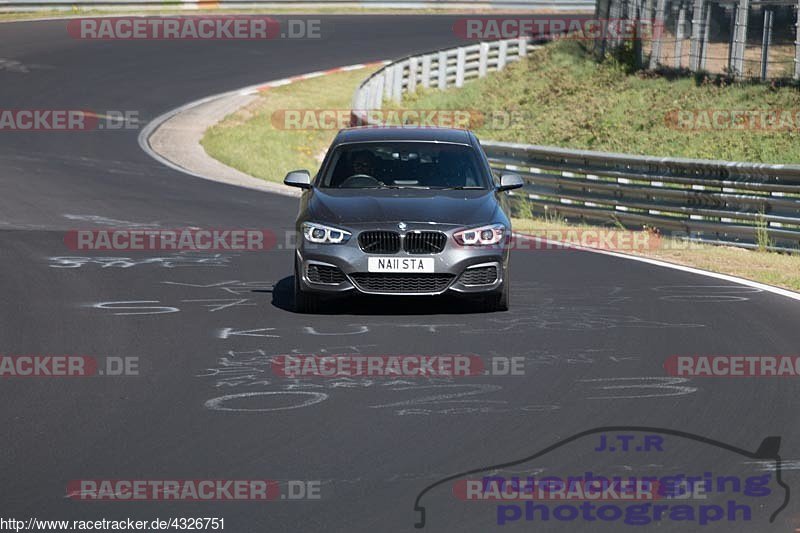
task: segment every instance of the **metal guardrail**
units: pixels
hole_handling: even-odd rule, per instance
[[[382,100],[386,99],[399,103],[404,93],[413,93],[419,87],[435,87],[441,89],[462,87],[465,81],[483,76],[488,72],[503,69],[507,63],[519,60],[536,47],[527,37],[522,38],[480,43],[457,48],[439,50],[421,55],[411,56],[395,61],[379,70],[364,81],[354,95],[352,103],[353,125],[365,125],[370,123],[365,111],[382,109]]]
[[[531,201],[531,206],[536,213],[551,212],[592,223],[618,222],[629,227],[646,225],[691,240],[755,247],[761,235],[770,237],[772,250],[800,252],[800,166],[753,164],[720,161],[665,158],[563,149],[549,147],[485,141],[482,145],[494,169],[512,171],[523,176],[527,182],[523,192]]]
[[[800,252],[800,165],[777,165],[640,156],[488,141],[481,142],[495,172],[512,171],[522,176],[527,183],[519,194],[530,200],[530,208],[536,214],[556,214],[591,223],[612,223],[632,227],[647,226],[686,239],[747,247],[765,246],[773,250]],[[478,44],[403,58],[387,65],[362,82],[353,98],[351,124],[356,125],[381,125],[369,121],[368,110],[381,109],[384,100],[400,101],[404,93],[413,92],[418,86],[443,88],[460,87],[467,80],[480,77],[526,55],[536,45],[529,41],[516,39]]]
[[[592,11],[595,9],[595,0],[510,0],[488,1],[462,0],[362,0],[355,1],[337,0],[155,0],[0,0],[0,12],[38,11],[45,10],[106,9],[123,10],[156,9],[163,10],[172,8],[189,9],[257,9],[292,8],[328,8],[332,7],[349,8],[404,9],[459,9],[504,10]]]

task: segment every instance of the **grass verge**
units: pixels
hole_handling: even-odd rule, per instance
[[[283,129],[285,110],[333,110],[345,112],[350,109],[352,95],[361,81],[372,72],[366,68],[351,71],[339,72],[270,89],[262,94],[251,104],[228,116],[221,122],[206,131],[201,143],[209,155],[230,166],[256,177],[270,181],[281,182],[288,171],[303,168],[315,173],[327,148],[340,127],[347,124],[334,124],[330,129]],[[318,116],[309,112],[306,117]]]
[[[650,73],[631,73],[625,64],[611,59],[601,63],[595,62],[578,41],[561,41],[544,46],[530,53],[527,59],[510,65],[504,70],[467,84],[462,88],[442,91],[434,89],[420,90],[403,101],[402,107],[420,109],[475,110],[488,117],[499,112],[516,112],[520,120],[511,120],[512,127],[499,127],[502,121],[485,120],[482,126],[474,128],[479,137],[493,140],[670,157],[681,157],[774,163],[800,163],[800,91],[797,87],[750,83],[727,84],[703,78],[661,76]],[[677,122],[677,111],[703,112],[698,118],[703,118],[713,111],[786,110],[793,122],[783,124],[784,128],[761,129],[736,128],[702,128],[685,126],[705,126],[701,120]]]

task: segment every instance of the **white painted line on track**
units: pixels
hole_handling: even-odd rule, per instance
[[[515,236],[559,246],[599,254],[646,263],[652,265],[676,270],[726,281],[758,289],[795,300],[800,302],[800,293],[793,291],[730,275],[677,264],[661,260],[594,248],[542,238],[514,232]]]

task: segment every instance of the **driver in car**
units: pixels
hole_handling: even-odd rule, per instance
[[[365,175],[378,179],[375,175],[375,163],[374,156],[369,151],[361,151],[354,154],[352,163],[353,171],[353,175]]]

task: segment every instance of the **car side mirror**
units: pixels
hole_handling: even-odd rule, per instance
[[[284,184],[290,186],[305,189],[311,189],[311,178],[310,173],[306,170],[294,170],[287,174],[284,180]]]
[[[499,191],[506,191],[523,187],[524,183],[523,179],[519,175],[513,174],[503,174],[501,177],[500,184],[498,188]]]

